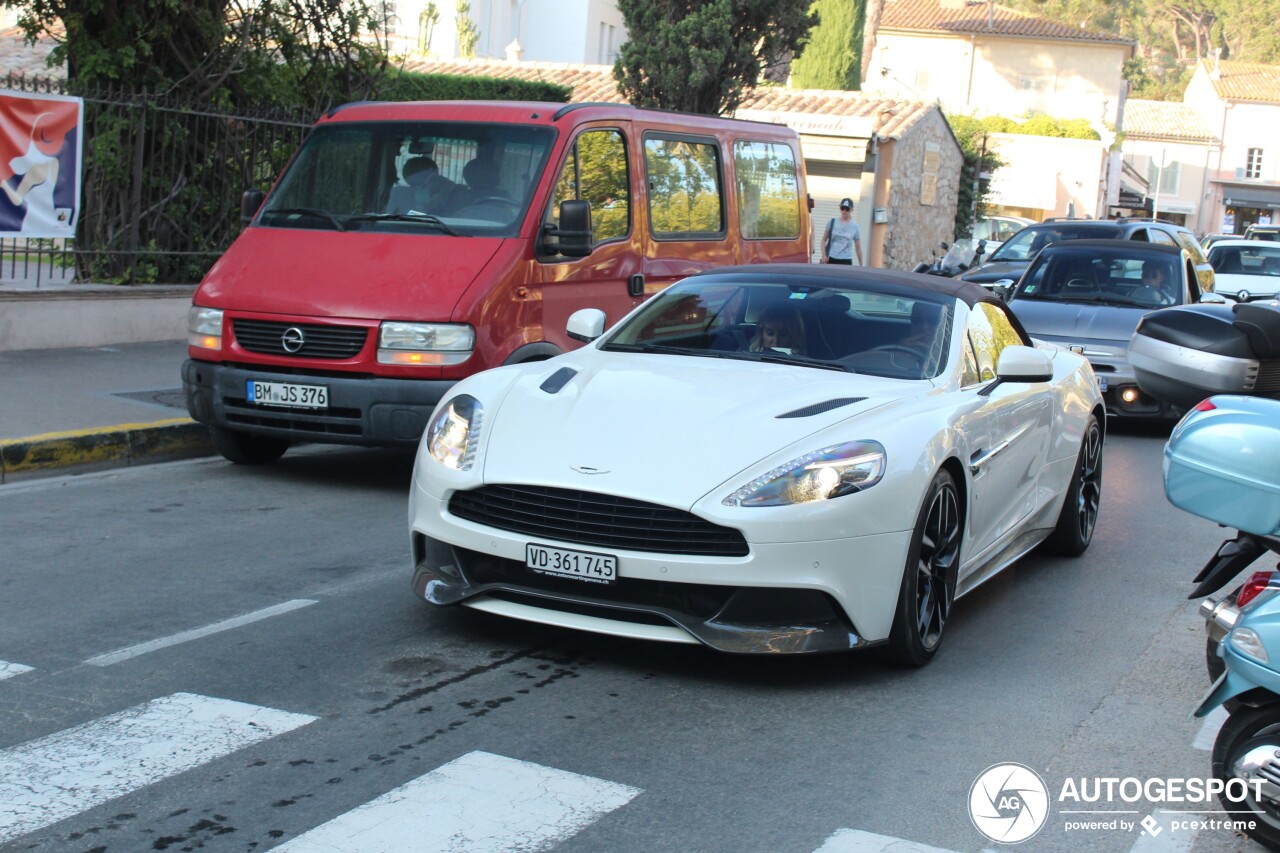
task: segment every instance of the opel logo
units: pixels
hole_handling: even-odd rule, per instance
[[[297,327],[290,327],[283,332],[281,339],[281,343],[284,350],[289,353],[297,353],[302,349],[305,343],[305,337],[303,331]]]

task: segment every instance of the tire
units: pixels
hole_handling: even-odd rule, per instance
[[[1228,717],[1218,735],[1213,749],[1212,770],[1214,777],[1226,781],[1242,777],[1241,760],[1251,764],[1256,761],[1268,762],[1280,770],[1280,763],[1276,757],[1280,749],[1280,705],[1274,704],[1257,708],[1242,705]],[[1248,837],[1270,849],[1280,849],[1280,804],[1266,800],[1259,801],[1251,795],[1239,802],[1221,799],[1225,810],[1254,810],[1256,817],[1254,828],[1242,830]],[[1246,815],[1236,814],[1235,818],[1244,819]]]
[[[273,463],[285,453],[289,446],[289,441],[272,437],[255,435],[212,425],[209,428],[214,448],[231,463],[247,465],[260,465]]]
[[[1082,555],[1089,547],[1096,525],[1100,504],[1102,481],[1102,432],[1095,416],[1091,415],[1087,423],[1077,461],[1063,506],[1053,532],[1041,546],[1050,553],[1073,557]]]
[[[888,659],[902,666],[919,667],[929,662],[940,647],[954,599],[963,528],[958,491],[951,475],[943,469],[936,474],[927,491],[913,530],[896,610],[886,652]]]

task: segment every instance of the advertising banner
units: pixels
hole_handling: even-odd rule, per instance
[[[67,96],[0,91],[0,191],[0,237],[35,237],[44,238],[73,237],[80,204],[81,186],[83,99]]]

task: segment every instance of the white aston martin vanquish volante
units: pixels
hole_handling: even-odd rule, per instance
[[[604,334],[605,316],[592,308],[573,314],[568,331],[591,345],[549,360],[488,370],[458,383],[435,411],[420,445],[411,489],[410,516],[415,592],[435,605],[461,604],[510,617],[621,636],[704,644],[723,651],[749,653],[834,651],[880,644],[900,663],[923,665],[940,646],[953,601],[1041,543],[1058,553],[1079,555],[1090,543],[1100,504],[1103,406],[1088,360],[1063,349],[1032,343],[1003,303],[979,286],[944,278],[837,266],[761,265],[717,270],[687,278],[652,298]]]

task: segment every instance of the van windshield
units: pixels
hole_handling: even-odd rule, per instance
[[[471,236],[515,236],[523,220],[556,134],[551,128],[483,123],[422,122],[357,122],[322,125],[312,133],[264,205],[255,223],[259,226],[342,231],[384,231]]]

